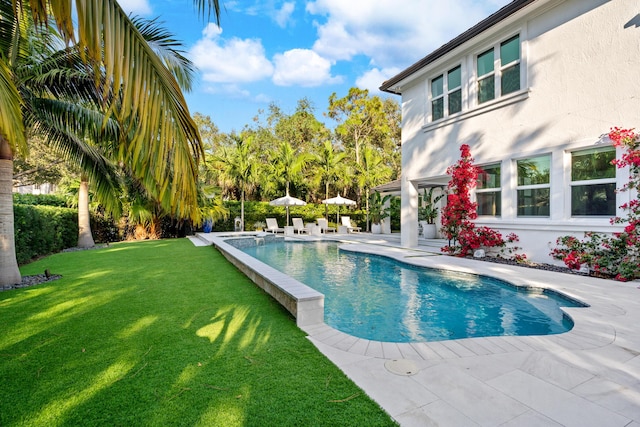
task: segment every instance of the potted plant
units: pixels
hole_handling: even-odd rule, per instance
[[[423,238],[432,239],[436,237],[436,228],[435,221],[438,215],[439,208],[435,205],[445,196],[445,192],[433,198],[433,192],[435,187],[431,187],[428,191],[425,189],[422,202],[422,206],[418,208],[418,219],[422,228]]]
[[[374,192],[371,196],[369,202],[369,216],[371,223],[371,232],[374,234],[381,234],[381,221],[390,216],[390,208],[388,204],[389,199],[393,196],[389,195],[385,195],[384,197],[378,192]]]
[[[262,232],[266,226],[266,223],[261,221],[255,221],[253,225],[255,231]]]

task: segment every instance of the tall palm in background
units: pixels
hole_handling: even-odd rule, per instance
[[[303,171],[312,158],[311,154],[306,152],[297,152],[288,141],[283,141],[279,144],[278,148],[270,153],[271,160],[269,173],[271,177],[272,182],[284,185],[285,193],[290,195],[290,188],[291,184],[300,183]]]
[[[316,171],[313,178],[314,184],[324,184],[324,199],[329,199],[329,189],[331,184],[336,182],[341,176],[341,171],[340,164],[347,155],[343,152],[336,152],[331,141],[326,140],[314,155],[311,161],[315,167]],[[325,218],[328,218],[328,205],[325,203]]]
[[[234,145],[223,147],[221,155],[215,158],[220,170],[219,180],[222,187],[228,190],[238,189],[240,191],[241,209],[241,231],[244,231],[244,203],[246,194],[253,189],[257,178],[256,158],[252,147],[253,135],[245,134],[236,134],[234,133],[228,136]]]
[[[127,162],[133,175],[140,178],[147,189],[161,203],[164,210],[179,218],[189,218],[200,221],[200,212],[197,205],[197,164],[202,153],[202,149],[197,128],[191,118],[178,82],[159,55],[155,53],[115,0],[84,0],[68,1],[46,0],[15,1],[1,0],[0,5],[0,127],[0,272],[0,285],[20,283],[20,274],[16,263],[12,197],[11,190],[14,153],[26,154],[28,150],[24,129],[39,122],[30,122],[20,78],[17,72],[23,60],[29,56],[27,47],[29,30],[36,26],[42,33],[48,31],[48,24],[52,19],[66,44],[76,46],[83,63],[93,67],[96,87],[101,95],[106,114],[101,130],[108,128],[110,119],[118,124],[113,150],[117,160]],[[215,11],[216,20],[219,16],[219,2],[215,0],[195,0],[200,13]],[[62,126],[72,125],[68,116],[56,117]],[[74,27],[72,18],[74,4],[78,25]]]

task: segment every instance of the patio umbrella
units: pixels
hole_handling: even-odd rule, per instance
[[[290,196],[287,192],[287,195],[273,200],[269,202],[270,205],[275,206],[286,206],[286,225],[289,226],[289,206],[299,206],[306,205],[306,202],[300,199]]]
[[[336,223],[339,224],[339,216],[340,206],[343,205],[356,205],[356,201],[344,198],[339,195],[336,197],[326,199],[322,201],[323,204],[332,205],[337,205],[338,207],[337,215],[336,219]]]

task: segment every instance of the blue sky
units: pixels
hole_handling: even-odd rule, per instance
[[[118,0],[126,12],[149,18],[157,18],[184,44],[187,56],[198,66],[198,79],[192,91],[186,97],[191,113],[208,114],[223,133],[242,129],[245,124],[250,124],[260,109],[265,110],[273,101],[286,113],[294,112],[298,100],[305,97],[313,102],[318,119],[327,110],[329,96],[335,92],[339,98],[346,96],[350,87],[356,86],[382,96],[378,89],[382,82],[423,57],[509,2],[505,0],[315,0],[300,1],[264,0],[229,1],[221,0],[222,8],[220,27],[199,17],[192,0]]]

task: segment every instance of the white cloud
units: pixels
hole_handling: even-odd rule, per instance
[[[281,54],[274,55],[275,72],[273,76],[273,81],[276,85],[283,86],[297,86],[313,87],[328,84],[340,83],[343,78],[331,76],[331,62],[317,54],[316,52],[306,49],[294,49]]]
[[[508,0],[493,0],[482,2],[475,0],[380,0],[373,2],[369,0],[314,0],[307,4],[306,9],[308,13],[317,17],[318,38],[312,49],[330,60],[348,60],[357,55],[364,55],[370,57],[373,64],[379,67],[406,66],[421,58],[478,22],[510,1]]]
[[[250,91],[235,84],[224,84],[220,85],[209,85],[202,90],[206,93],[217,95],[224,95],[229,98],[235,99],[248,100],[257,103],[267,103],[271,102],[271,98],[264,94],[252,95]]]
[[[290,20],[295,8],[295,2],[285,2],[280,9],[275,11],[274,20],[281,28],[285,28]]]
[[[382,92],[378,89],[382,83],[391,77],[399,73],[402,69],[395,67],[382,69],[375,68],[368,71],[356,79],[356,86],[360,88],[369,90],[370,94],[377,94]]]
[[[201,72],[205,81],[217,83],[242,83],[258,81],[270,77],[273,73],[273,64],[266,58],[264,48],[260,39],[241,39],[234,37],[225,41],[220,36],[223,31],[214,24],[210,23],[203,31],[203,36],[190,50],[190,58]]]
[[[150,5],[148,0],[119,0],[118,3],[127,14],[132,13],[135,15],[149,15],[152,13],[152,9]]]

